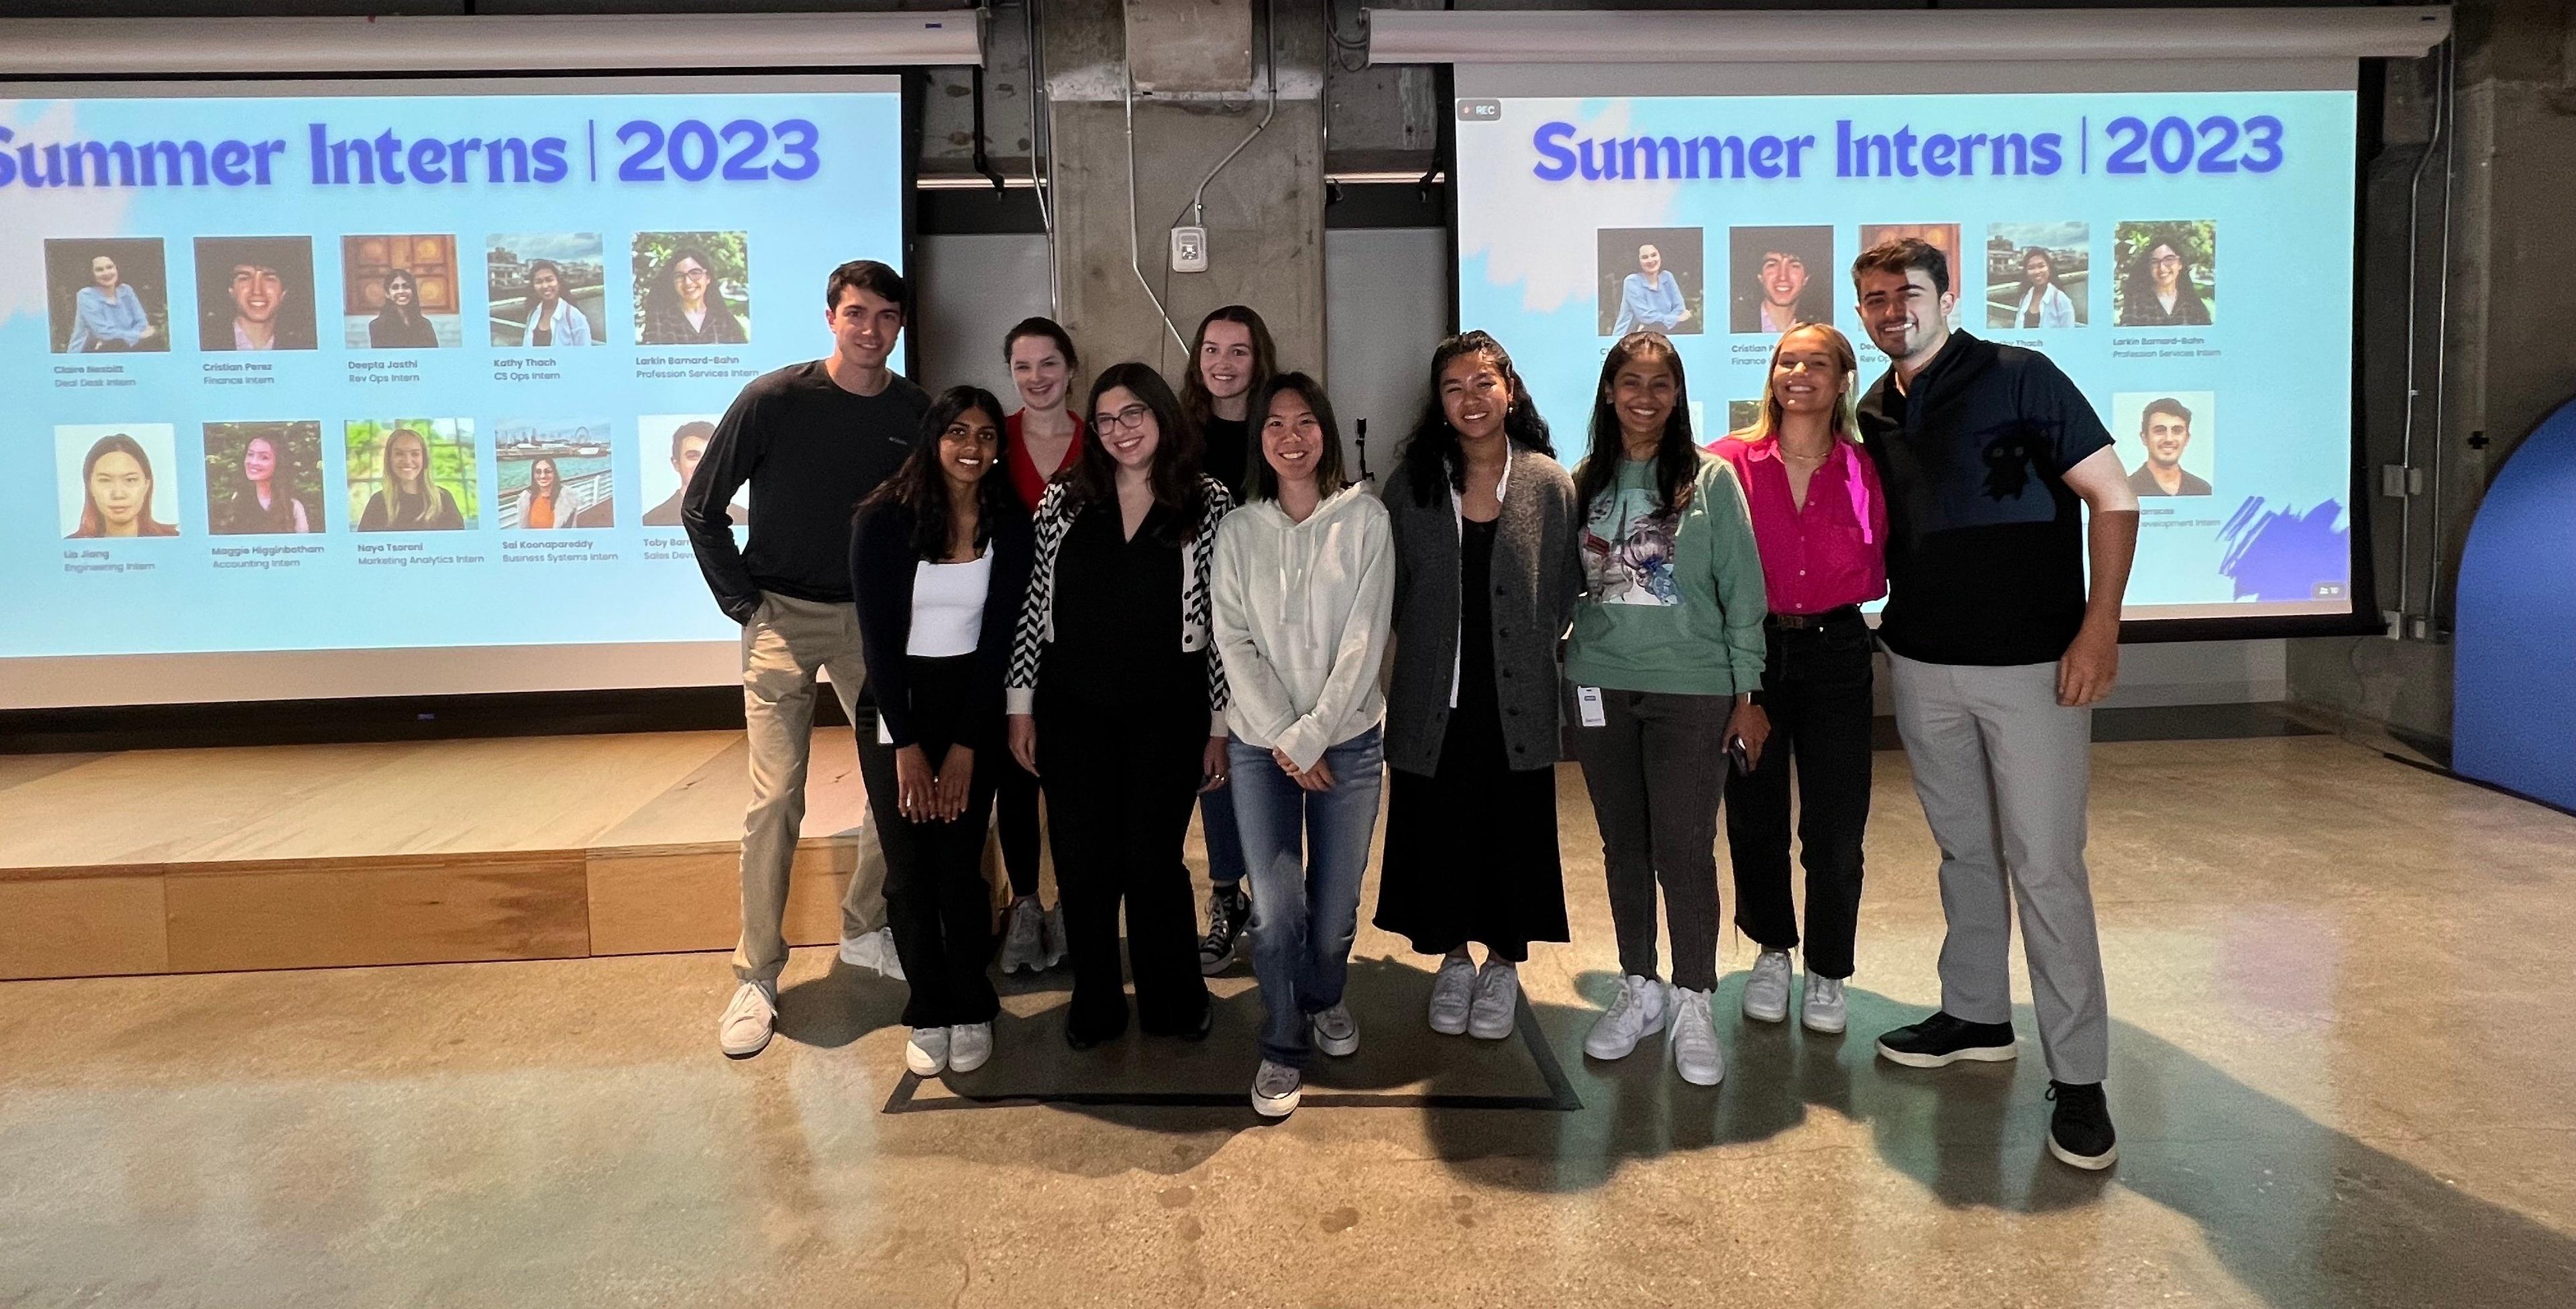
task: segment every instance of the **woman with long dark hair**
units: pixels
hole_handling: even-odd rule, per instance
[[[1093,382],[1088,405],[1094,435],[1074,470],[1050,485],[1037,510],[1035,559],[1013,647],[1008,692],[1010,744],[1017,762],[1046,781],[1055,858],[1076,974],[1065,1037],[1078,1050],[1120,1036],[1129,1018],[1118,959],[1119,915],[1123,900],[1139,1024],[1149,1034],[1204,1038],[1214,1012],[1192,951],[1193,926],[1183,853],[1193,796],[1227,781],[1225,670],[1211,636],[1210,583],[1215,533],[1234,503],[1230,490],[1201,472],[1197,441],[1169,388],[1149,366],[1131,362],[1112,366]]]
[[[1571,479],[1554,458],[1549,431],[1503,346],[1486,332],[1472,331],[1442,341],[1431,358],[1429,398],[1382,493],[1393,537],[1393,672],[1388,691],[1384,752],[1392,774],[1376,927],[1407,938],[1416,951],[1439,958],[1427,1019],[1434,1032],[1499,1040],[1513,1032],[1521,994],[1517,970],[1532,942],[1568,939],[1553,770],[1559,757],[1557,644],[1582,585],[1577,504]],[[1481,969],[1468,947],[1486,947]]]
[[[1179,397],[1181,418],[1198,435],[1205,472],[1239,499],[1255,448],[1250,415],[1251,399],[1278,369],[1275,340],[1260,315],[1248,306],[1233,303],[1209,312],[1197,326]],[[1245,875],[1230,788],[1221,786],[1203,795],[1200,810],[1211,883],[1207,929],[1198,946],[1202,973],[1216,974],[1228,967],[1242,942],[1250,905],[1243,886]]]
[[[369,343],[371,348],[435,348],[439,345],[434,328],[420,308],[417,281],[407,269],[393,269],[383,279],[382,302],[378,314],[369,324]]]
[[[1051,481],[1073,470],[1081,457],[1085,429],[1069,398],[1079,358],[1070,334],[1052,319],[1040,316],[1024,319],[1005,334],[1004,356],[1023,406],[1005,419],[1005,465],[1023,503],[1034,509]],[[1060,903],[1052,912],[1040,905],[1041,787],[1036,777],[1005,759],[997,795],[998,827],[1002,857],[1013,898],[1006,912],[1000,958],[1003,973],[1053,968],[1069,951]]]
[[[1584,517],[1585,598],[1575,609],[1565,662],[1566,708],[1599,828],[1623,978],[1618,996],[1586,1037],[1586,1054],[1605,1060],[1625,1057],[1645,1037],[1670,1027],[1673,1063],[1685,1082],[1714,1086],[1724,1075],[1711,1012],[1719,928],[1715,857],[1716,822],[1732,756],[1757,766],[1768,724],[1753,698],[1763,676],[1765,599],[1761,561],[1737,478],[1727,464],[1694,445],[1683,363],[1666,337],[1641,331],[1616,342],[1604,361],[1592,412],[1589,453],[1573,474]],[[1672,945],[1673,984],[1660,981],[1657,954],[1658,884]]]
[[[1806,875],[1802,1025],[1815,1032],[1840,1033],[1848,1023],[1844,984],[1852,973],[1872,777],[1873,639],[1858,606],[1886,594],[1887,507],[1874,462],[1858,444],[1853,402],[1857,363],[1851,343],[1831,325],[1806,323],[1777,341],[1757,421],[1716,446],[1743,488],[1761,557],[1768,609],[1762,691],[1770,735],[1754,769],[1733,781],[1725,808],[1740,930],[1761,947],[1740,1002],[1747,1019],[1780,1022],[1788,1015],[1792,949],[1802,943],[1791,883],[1792,755],[1797,795],[1797,838]]]
[[[430,452],[423,434],[410,428],[397,428],[388,435],[381,450],[382,484],[363,507],[356,531],[462,530],[463,515],[452,495],[434,481],[430,471]]]
[[[2054,258],[2046,249],[2034,245],[2024,251],[2021,258],[2024,274],[2024,283],[2018,306],[2001,326],[2017,327],[2024,330],[2073,328],[2079,325],[2073,300],[2058,282]]]
[[[576,526],[577,507],[571,503],[556,460],[549,456],[539,456],[530,463],[530,483],[516,496],[517,525],[520,530],[540,530]]]
[[[664,259],[645,295],[645,322],[640,345],[707,345],[748,343],[747,330],[725,302],[712,259],[698,246],[681,246]]]
[[[229,495],[220,502],[212,530],[218,534],[277,534],[310,533],[319,530],[319,520],[291,490],[297,471],[284,453],[284,443],[268,435],[254,435],[245,442],[236,468],[238,476]]]
[[[903,1019],[912,1030],[906,1065],[918,1076],[974,1071],[989,1058],[999,1001],[985,968],[992,940],[991,902],[980,867],[995,787],[1004,766],[1003,691],[1012,639],[1034,556],[1034,533],[1005,468],[1001,405],[977,387],[952,387],[933,401],[906,464],[863,499],[853,520],[849,567],[876,722],[859,723],[858,746],[870,807],[885,848],[887,916],[910,992]]]
[[[2200,297],[2193,280],[2193,268],[2187,253],[2195,245],[2179,231],[2161,228],[2125,269],[2119,325],[2147,327],[2211,325],[2213,319],[2206,302]]]
[[[1339,1058],[1356,1052],[1360,1034],[1343,996],[1382,782],[1380,673],[1387,640],[1393,566],[1387,512],[1378,500],[1346,477],[1333,409],[1321,385],[1303,373],[1275,374],[1255,400],[1262,461],[1248,478],[1246,504],[1226,519],[1217,542],[1213,595],[1215,637],[1228,673],[1231,782],[1249,877],[1256,883],[1249,929],[1254,968],[1266,1014],[1251,1095],[1257,1113],[1285,1117],[1300,1100],[1303,1071],[1316,1051]]]
[[[178,527],[157,521],[151,507],[156,485],[148,454],[134,438],[121,432],[99,439],[85,455],[82,467],[83,508],[72,539],[97,539],[127,537],[170,537],[179,535]]]

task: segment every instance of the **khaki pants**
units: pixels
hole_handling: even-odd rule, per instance
[[[741,934],[733,965],[740,980],[775,982],[788,957],[781,928],[792,862],[803,818],[817,674],[826,668],[846,715],[855,719],[855,705],[865,674],[855,607],[767,594],[742,633],[743,677],[752,797],[746,813],[741,863]],[[861,936],[885,926],[885,860],[873,822],[858,832],[857,862],[842,904],[843,937]]]

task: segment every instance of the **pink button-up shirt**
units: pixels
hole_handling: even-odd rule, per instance
[[[1886,506],[1873,460],[1855,444],[1845,440],[1811,477],[1803,510],[1796,504],[1776,437],[1757,442],[1731,437],[1718,441],[1711,451],[1731,463],[1743,487],[1763,564],[1770,611],[1783,614],[1817,614],[1886,595],[1885,546],[1888,531]]]

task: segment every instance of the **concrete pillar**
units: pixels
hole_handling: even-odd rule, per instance
[[[2576,112],[2576,24],[2562,0],[2465,0],[2456,8],[2457,88],[2447,331],[2436,331],[2433,270],[2440,256],[2439,232],[2427,230],[2419,245],[2426,263],[2419,350],[2443,349],[2441,439],[2430,445],[2435,408],[2428,393],[2418,408],[2415,467],[2441,480],[2441,517],[2437,531],[2429,492],[2413,501],[2374,498],[2374,533],[2382,606],[2422,614],[2433,578],[2440,582],[2435,618],[2448,623],[2452,580],[2465,538],[2490,475],[2532,425],[2576,388],[2576,336],[2563,327],[2564,216],[2576,207]],[[2406,186],[2431,117],[2429,68],[2390,65],[2390,159],[2368,179],[2365,341],[2369,464],[2375,467],[2399,462],[2403,413]],[[2288,669],[2291,695],[2386,725],[2400,737],[2439,746],[2451,734],[2451,647],[2447,641],[2362,637],[2292,642]],[[2410,595],[2398,596],[2398,541],[2411,513],[2414,545]],[[2426,181],[2428,224],[2437,212],[2442,161],[2437,153]]]
[[[1321,0],[1049,0],[1041,12],[1051,121],[1061,307],[1091,370],[1131,357],[1152,363],[1177,383],[1186,361],[1184,342],[1207,310],[1239,301],[1260,311],[1277,337],[1283,366],[1322,373],[1324,357],[1322,62],[1326,45]],[[1169,229],[1189,220],[1190,203],[1201,182],[1267,115],[1269,122],[1203,190],[1210,269],[1193,275],[1169,272]],[[1130,39],[1136,42],[1138,69],[1157,89],[1127,98]],[[1275,40],[1277,100],[1271,106],[1265,52]]]

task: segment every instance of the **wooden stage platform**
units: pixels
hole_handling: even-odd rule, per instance
[[[0,979],[538,958],[731,949],[738,925],[738,848],[748,789],[745,738],[739,731],[0,756]],[[786,929],[793,944],[831,944],[866,805],[848,728],[818,728]]]

